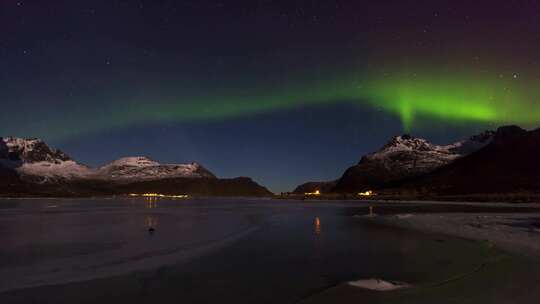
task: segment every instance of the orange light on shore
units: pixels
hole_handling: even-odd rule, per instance
[[[147,197],[166,198],[187,198],[190,196],[186,195],[168,195],[157,193],[146,193],[142,194],[130,193],[129,196],[132,197]]]
[[[368,191],[360,192],[357,194],[360,196],[370,196],[377,195],[371,190],[366,190]]]
[[[304,193],[305,195],[310,196],[317,196],[321,194],[319,190],[315,190],[314,192],[308,192]]]

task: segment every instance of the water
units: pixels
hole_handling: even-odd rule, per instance
[[[320,298],[346,301],[352,297],[369,298],[375,295],[346,286],[347,281],[373,277],[406,282],[432,291],[435,286],[446,286],[445,281],[471,273],[481,277],[485,264],[495,264],[489,270],[512,267],[519,272],[526,272],[527,265],[482,243],[447,237],[382,227],[351,215],[367,212],[365,203],[315,203],[272,200],[228,199],[168,200],[159,199],[62,199],[0,200],[0,290],[0,303],[111,303],[116,302],[155,303],[206,303],[218,301],[241,303],[295,303],[300,301],[315,302]],[[498,298],[512,295],[502,289]],[[410,297],[418,298],[417,287]],[[472,289],[470,298],[478,299]]]

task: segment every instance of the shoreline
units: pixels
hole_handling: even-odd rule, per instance
[[[474,241],[487,242],[500,249],[512,254],[540,261],[540,213],[527,212],[517,213],[472,212],[466,213],[416,213],[412,211],[408,213],[402,213],[368,216],[358,216],[363,220],[367,220],[373,223],[403,229],[462,238]]]
[[[435,237],[448,237],[485,245],[494,255],[489,257],[475,268],[458,276],[450,277],[445,281],[428,284],[410,285],[408,281],[402,282],[392,281],[393,277],[366,277],[357,279],[331,287],[300,302],[304,304],[312,304],[338,302],[349,303],[353,302],[418,303],[534,303],[538,296],[537,282],[540,277],[538,271],[540,267],[540,212],[501,213],[483,212],[462,212],[418,213],[412,205],[409,211],[405,213],[398,212],[372,215],[359,213],[351,216],[359,221],[383,227],[431,235]],[[522,284],[527,286],[517,296],[515,290]],[[516,285],[514,276],[519,276],[522,281]]]
[[[210,195],[186,194],[188,199],[239,199],[262,200],[273,200],[277,202],[293,202],[318,203],[351,203],[364,204],[375,203],[383,205],[388,204],[401,204],[405,206],[413,204],[432,205],[449,205],[472,206],[501,206],[524,207],[536,207],[540,210],[540,201],[528,202],[521,201],[487,200],[480,199],[476,200],[445,200],[446,197],[428,197],[422,198],[400,197],[383,197],[381,196],[369,198],[348,197],[346,198],[337,198],[325,196],[315,197],[282,197],[278,195],[272,196],[262,196],[220,195],[214,196]],[[61,199],[123,199],[146,198],[143,196],[133,196],[129,194],[95,195],[51,196],[4,196],[0,193],[0,200],[38,200]],[[162,197],[166,199],[169,197]]]
[[[490,194],[452,195],[428,195],[424,196],[392,195],[386,195],[382,194],[366,197],[362,197],[355,194],[346,193],[342,194],[326,194],[316,195],[291,194],[289,195],[277,194],[265,196],[239,195],[209,195],[193,194],[185,193],[191,198],[233,198],[256,199],[267,199],[279,201],[321,202],[368,202],[391,203],[424,203],[431,204],[435,203],[450,204],[507,204],[518,205],[527,204],[540,206],[540,194],[518,194],[512,193]],[[123,193],[121,194],[56,195],[42,195],[22,194],[8,195],[0,194],[0,199],[12,200],[17,199],[82,199],[95,198],[100,199],[127,198],[131,197],[129,193]]]

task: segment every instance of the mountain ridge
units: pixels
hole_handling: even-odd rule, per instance
[[[138,156],[122,157],[102,166],[93,168],[79,163],[60,150],[50,148],[44,141],[35,138],[27,139],[12,137],[0,137],[0,181],[4,181],[4,186],[0,188],[0,194],[32,194],[45,195],[50,194],[71,196],[80,193],[86,195],[121,194],[120,190],[124,189],[136,192],[138,188],[173,193],[190,193],[197,189],[197,195],[204,195],[206,189],[209,195],[233,195],[238,188],[236,195],[268,196],[272,193],[249,178],[218,179],[214,174],[197,162],[182,164],[162,164],[145,156]],[[161,185],[166,179],[168,187]],[[226,185],[230,185],[231,189],[227,189]]]
[[[458,159],[477,151],[490,143],[493,139],[496,132],[492,131],[486,131],[449,144],[441,145],[434,144],[425,139],[405,134],[393,137],[380,149],[362,156],[358,163],[346,169],[342,176],[335,181],[327,182],[308,182],[297,187],[293,192],[300,193],[307,189],[312,190],[307,192],[312,192],[316,187],[325,188],[327,192],[348,193],[360,192],[382,187],[386,184],[427,174]]]
[[[482,193],[517,193],[521,192],[534,193],[540,193],[540,128],[528,131],[517,126],[504,126],[498,128],[491,143],[478,151],[425,175],[389,186],[385,191],[397,193],[410,192],[421,194],[452,195],[464,195]]]

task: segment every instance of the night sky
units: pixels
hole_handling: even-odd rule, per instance
[[[85,164],[96,166],[126,155],[146,155],[161,162],[198,161],[220,177],[249,176],[274,191],[288,191],[304,181],[336,179],[349,165],[357,162],[363,154],[377,149],[395,135],[406,133],[424,137],[436,143],[444,143],[504,124],[517,124],[527,128],[538,127],[540,117],[540,1],[329,1],[266,0],[234,1],[165,1],[153,0],[131,1],[28,1],[0,0],[0,136],[39,137]]]

